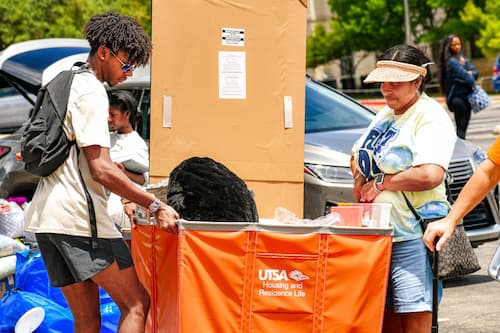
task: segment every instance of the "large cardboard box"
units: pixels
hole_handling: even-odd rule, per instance
[[[153,0],[152,33],[153,42],[151,120],[151,179],[153,183],[168,176],[172,169],[185,159],[195,156],[207,156],[224,164],[246,182],[254,192],[260,217],[271,217],[276,206],[287,207],[301,217],[303,208],[303,164],[305,83],[306,0],[270,0],[203,0],[173,1]]]

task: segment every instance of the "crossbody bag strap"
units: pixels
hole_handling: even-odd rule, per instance
[[[415,217],[417,221],[419,221],[420,224],[423,230],[425,229],[423,225],[422,224],[422,219],[420,215],[417,212],[409,200],[403,190],[401,192],[405,200],[408,207]],[[451,203],[455,202],[454,201],[451,195],[451,191],[450,191],[448,179],[447,180],[448,174],[447,176],[446,174],[444,184],[445,182],[445,187],[448,201]]]
[[[421,217],[417,212],[403,191],[401,191],[404,198],[408,207],[415,217],[416,219],[419,223],[422,229],[422,232],[425,232],[425,229],[423,221]]]
[[[417,221],[421,222],[421,218],[420,216],[415,209],[403,191],[401,191],[402,194],[405,200],[408,207],[415,217]]]
[[[89,192],[85,182],[82,175],[79,164],[79,156],[80,152],[79,147],[75,145],[77,152],[77,157],[78,169],[79,175],[81,182],[86,198],[88,206],[89,216],[89,221],[91,233],[91,243],[92,249],[98,248],[97,235],[97,230],[95,210],[92,198]]]

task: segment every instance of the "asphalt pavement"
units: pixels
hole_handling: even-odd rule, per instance
[[[496,249],[498,242],[490,242],[479,246],[475,250],[481,265],[481,270],[473,274],[450,280],[444,281],[444,287],[443,298],[438,310],[438,318],[439,332],[452,333],[495,333],[500,332],[500,282],[489,277],[487,271],[489,263]]]
[[[487,273],[488,265],[500,241],[486,243],[477,247],[475,251],[482,267],[479,272],[451,280],[445,281],[443,299],[440,305],[439,314],[439,332],[454,333],[495,333],[500,332],[500,282],[491,279]],[[499,135],[493,132],[496,126],[500,124],[500,95],[491,95],[492,103],[487,109],[476,114],[472,114],[466,138],[486,150]],[[453,114],[449,115],[453,118]]]

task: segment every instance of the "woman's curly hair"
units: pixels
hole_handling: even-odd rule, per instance
[[[152,45],[149,37],[135,19],[131,17],[122,15],[115,12],[106,12],[106,13],[94,15],[87,23],[84,30],[84,34],[90,45],[91,49],[90,54],[93,55],[102,44],[116,53],[120,50],[126,53],[128,57],[128,61],[136,65],[143,65],[147,64],[151,55]]]

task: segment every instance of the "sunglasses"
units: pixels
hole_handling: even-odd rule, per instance
[[[128,63],[124,63],[110,48],[109,50],[111,53],[120,63],[122,65],[121,68],[124,73],[134,71],[136,66]]]

